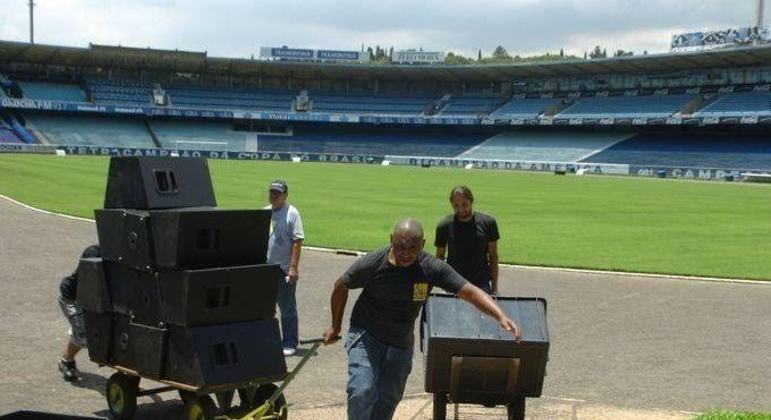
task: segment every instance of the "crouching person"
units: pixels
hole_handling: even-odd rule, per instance
[[[64,351],[59,360],[58,367],[63,376],[64,380],[72,382],[78,380],[80,376],[76,363],[75,357],[82,348],[86,347],[86,333],[83,313],[77,303],[77,293],[78,275],[76,266],[75,272],[63,278],[60,282],[58,300],[61,310],[70,325],[69,332],[69,337]],[[93,245],[86,248],[81,254],[81,258],[97,258],[102,256],[98,245]]]

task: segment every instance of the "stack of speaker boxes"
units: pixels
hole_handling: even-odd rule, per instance
[[[141,376],[187,384],[198,387],[240,383],[256,379],[282,380],[287,374],[275,312],[277,290],[283,274],[277,265],[265,264],[270,222],[270,210],[217,210],[207,162],[201,158],[114,157],[110,163],[104,209],[94,210],[102,258],[82,259],[79,266],[78,302],[84,311],[90,359],[100,364],[118,366],[138,372]]]

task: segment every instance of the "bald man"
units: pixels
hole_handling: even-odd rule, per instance
[[[405,219],[397,223],[391,236],[390,246],[367,254],[357,260],[335,283],[331,298],[332,325],[324,332],[325,344],[338,341],[349,290],[361,288],[362,292],[355,303],[346,340],[346,348],[348,355],[347,413],[350,420],[374,420],[391,419],[403,394],[406,381],[412,367],[415,321],[432,288],[436,286],[456,295],[498,321],[503,329],[510,332],[519,340],[521,335],[517,326],[486,293],[463,278],[446,263],[423,251],[425,243],[422,226],[415,219]]]

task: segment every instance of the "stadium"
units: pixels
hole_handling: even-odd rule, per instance
[[[256,58],[211,57],[208,52],[91,44],[79,47],[0,40],[0,270],[9,290],[0,300],[4,322],[0,334],[9,344],[0,354],[13,365],[0,387],[0,415],[20,410],[107,417],[102,396],[110,368],[83,365],[81,385],[64,385],[47,366],[59,347],[63,320],[41,324],[59,316],[46,294],[84,246],[95,242],[94,210],[102,207],[110,156],[206,158],[220,208],[229,209],[263,208],[267,184],[277,177],[286,179],[307,226],[302,273],[311,285],[298,293],[301,334],[316,334],[326,327],[332,283],[360,254],[387,244],[394,221],[409,215],[423,222],[431,253],[434,223],[450,211],[446,193],[455,185],[467,184],[478,194],[480,208],[495,215],[501,226],[500,252],[502,293],[514,296],[545,296],[549,301],[549,328],[554,340],[543,398],[528,403],[528,418],[715,419],[768,419],[771,324],[771,234],[771,39],[760,18],[753,28],[676,35],[669,53],[486,64],[447,64],[444,52],[398,50],[388,64],[376,63],[369,52],[262,46]],[[285,392],[293,418],[345,418],[345,355],[323,349]],[[431,404],[423,389],[423,355],[416,352],[413,371],[396,418],[430,418]],[[183,408],[176,398],[142,396],[137,418],[176,417]],[[455,418],[505,418],[505,410],[456,404]],[[49,381],[52,393],[39,396],[41,383]],[[25,332],[38,331],[28,340],[39,350],[29,351]],[[13,313],[20,301],[30,313]]]
[[[193,151],[204,156],[244,159],[297,155],[306,160],[334,159],[414,165],[451,165],[549,171],[584,168],[593,173],[669,176],[704,179],[739,178],[741,173],[771,169],[768,135],[771,72],[767,66],[771,52],[767,45],[692,52],[527,65],[433,66],[387,66],[224,59],[197,52],[151,50],[93,45],[85,49],[9,43],[0,44],[3,67],[3,147],[22,144],[52,145],[71,154],[128,153],[156,153],[160,150]]]

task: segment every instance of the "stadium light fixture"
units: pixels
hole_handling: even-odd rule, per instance
[[[34,44],[34,15],[33,11],[36,4],[33,0],[29,0],[28,4],[29,8],[30,31],[30,44]]]

